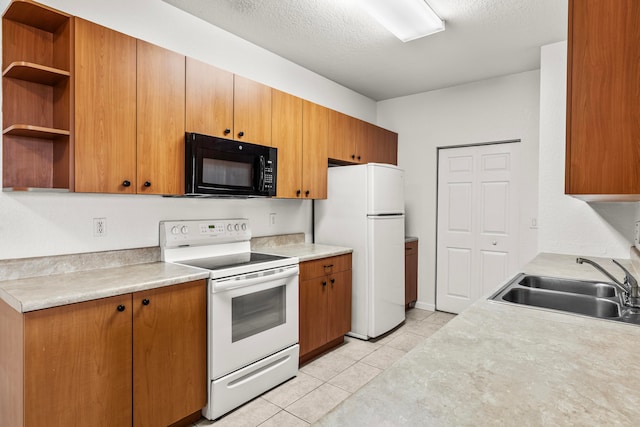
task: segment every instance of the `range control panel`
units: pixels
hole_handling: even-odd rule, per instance
[[[171,248],[183,246],[195,246],[234,242],[247,241],[251,239],[251,232],[248,219],[226,219],[222,220],[198,220],[164,221],[160,222],[160,245],[165,248]]]

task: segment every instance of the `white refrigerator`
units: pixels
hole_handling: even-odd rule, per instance
[[[364,165],[333,167],[328,170],[328,200],[315,200],[315,243],[345,246],[353,249],[352,306],[352,327],[349,335],[362,339],[375,338],[387,332],[403,322],[405,318],[404,271],[404,171],[396,166],[372,163]]]

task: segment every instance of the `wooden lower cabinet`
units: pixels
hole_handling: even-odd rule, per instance
[[[299,317],[300,364],[304,363],[317,355],[342,342],[346,333],[351,329],[351,304],[352,284],[351,254],[337,256],[300,263]]]
[[[414,306],[417,299],[417,284],[418,262],[418,240],[405,243],[405,305],[407,309]]]
[[[137,427],[170,425],[195,412],[199,412],[206,405],[207,387],[206,300],[206,281],[198,281],[189,283],[139,292],[133,294],[133,425]]]
[[[34,426],[67,426],[85,424],[96,426],[164,426],[172,424],[200,410],[206,402],[206,281],[196,281],[164,288],[62,306],[20,314],[0,300],[0,355],[8,373],[6,382],[0,387],[0,411],[3,415],[2,425],[9,427]]]
[[[132,352],[131,309],[131,294],[24,313],[24,426],[70,426],[84,422],[106,426],[122,426],[131,424],[132,408],[131,399]],[[124,311],[118,311],[118,307],[125,307]]]

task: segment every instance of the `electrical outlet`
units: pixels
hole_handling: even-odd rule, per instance
[[[270,227],[271,227],[275,226],[276,222],[276,213],[270,213],[269,216],[269,223]]]
[[[94,237],[102,237],[106,236],[107,230],[107,225],[106,218],[94,218],[93,220],[94,228],[93,226],[94,233]]]

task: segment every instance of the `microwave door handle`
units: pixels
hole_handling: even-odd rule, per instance
[[[265,169],[266,169],[265,161],[265,157],[260,155],[259,160],[260,168],[259,179],[259,183],[258,187],[259,191],[264,191],[265,173],[266,173]]]

